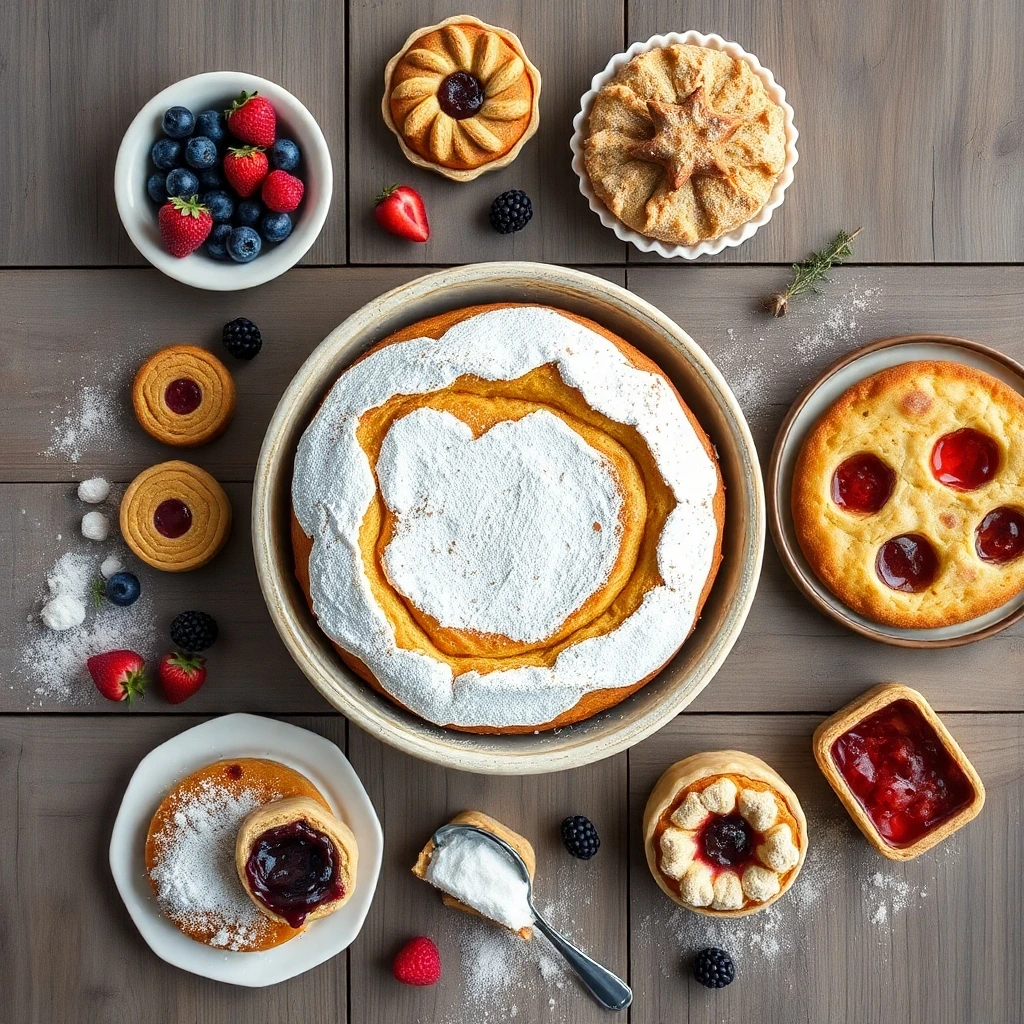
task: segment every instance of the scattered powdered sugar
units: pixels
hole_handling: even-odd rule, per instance
[[[121,416],[121,402],[116,388],[110,382],[95,384],[83,383],[87,379],[83,376],[71,395],[51,411],[52,441],[42,454],[56,458],[63,458],[73,463],[78,463],[86,451],[112,451],[117,426]]]
[[[235,793],[207,778],[180,801],[172,816],[173,826],[155,836],[156,862],[151,872],[162,911],[173,920],[190,929],[210,936],[209,943],[214,946],[235,950],[251,946],[267,926],[267,920],[253,904],[241,886],[235,866],[235,843],[241,822],[249,812],[267,802],[250,789]]]
[[[862,884],[862,890],[866,903],[875,907],[870,919],[872,924],[879,925],[885,924],[893,914],[898,913],[907,907],[910,897],[910,884],[905,878],[893,875],[884,875],[877,870],[869,879]]]

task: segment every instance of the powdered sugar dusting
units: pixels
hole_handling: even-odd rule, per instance
[[[71,396],[51,411],[51,424],[53,431],[50,444],[41,454],[77,463],[87,451],[111,451],[120,415],[120,403],[116,389],[110,383],[100,384],[80,383]]]

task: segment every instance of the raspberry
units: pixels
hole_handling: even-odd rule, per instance
[[[393,965],[393,972],[396,979],[404,984],[419,986],[430,986],[437,983],[441,976],[441,964],[438,950],[434,942],[429,938],[421,936],[411,939],[396,955]]]

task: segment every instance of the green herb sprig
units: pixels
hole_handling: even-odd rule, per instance
[[[816,283],[829,280],[826,275],[833,267],[842,263],[853,255],[852,242],[863,229],[857,228],[852,234],[840,230],[829,245],[818,251],[812,253],[801,263],[793,264],[793,280],[785,290],[771,294],[762,300],[762,305],[776,318],[785,316],[788,311],[789,301],[796,296],[809,292],[817,294]]]

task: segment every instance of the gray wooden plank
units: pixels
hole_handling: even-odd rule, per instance
[[[334,201],[324,229],[305,260],[311,263],[343,264],[346,252],[345,121],[345,18],[339,8],[306,0],[257,4],[228,0],[213,5],[184,0],[150,3],[51,0],[40,3],[7,3],[0,9],[0,34],[5,41],[0,96],[8,126],[16,126],[21,143],[4,147],[2,168],[9,195],[17,196],[0,224],[0,265],[108,265],[143,263],[120,224],[113,198],[113,168],[121,136],[140,108],[155,94],[175,81],[208,70],[252,71],[287,88],[305,104],[321,126],[334,158]]]
[[[632,1023],[729,1021],[854,1022],[861,1024],[989,1024],[1024,1019],[1024,996],[1018,953],[1024,938],[1024,894],[1020,824],[1024,792],[1024,720],[1019,716],[953,715],[945,721],[979,771],[987,788],[987,803],[979,818],[932,851],[903,865],[882,858],[858,833],[814,763],[809,740],[819,719],[805,716],[683,716],[630,752],[630,917],[632,981],[635,993]],[[809,818],[809,857],[792,890],[770,909],[740,920],[718,922],[676,906],[658,889],[646,866],[639,827],[644,804],[656,779],[670,763],[698,750],[740,748],[767,759],[795,789]],[[728,949],[737,961],[737,981],[718,992],[701,988],[689,974],[693,953],[710,944]]]
[[[351,1020],[369,1024],[404,1021],[438,1024],[493,1024],[510,1021],[598,1022],[609,1018],[559,967],[554,953],[538,935],[528,944],[495,926],[443,906],[439,894],[409,872],[417,853],[435,829],[460,811],[471,809],[486,812],[530,839],[537,853],[535,892],[538,907],[601,962],[624,976],[627,969],[626,762],[624,754],[592,766],[555,775],[502,778],[475,776],[424,764],[384,746],[353,727],[350,736],[350,759],[366,785],[384,826],[385,859],[377,895],[361,937],[351,950]],[[440,946],[443,980],[434,988],[416,989],[395,983],[390,970],[393,956],[410,937],[427,934]],[[603,845],[594,859],[583,863],[568,856],[557,832],[565,815],[588,814],[599,829]]]
[[[793,261],[824,244],[840,228],[865,227],[856,247],[859,260],[883,262],[990,262],[1024,260],[1024,185],[1019,170],[1022,136],[1016,101],[1024,81],[1024,7],[1013,0],[968,5],[952,0],[906,5],[880,0],[852,4],[797,0],[785,4],[732,3],[698,0],[682,9],[670,0],[652,0],[628,5],[627,42],[691,28],[718,33],[757,55],[783,85],[795,110],[800,158],[785,204],[752,240],[713,259],[719,262]],[[631,249],[631,261],[661,261]]]
[[[0,981],[4,994],[4,1020],[12,1024],[48,1024],[55,1021],[105,1024],[109,1022],[158,1019],[169,1024],[220,1024],[229,1021],[275,1024],[287,1019],[327,1024],[347,1020],[347,955],[343,954],[299,977],[267,989],[246,989],[213,982],[174,968],[153,954],[136,930],[115,889],[107,863],[107,846],[122,794],[139,760],[158,744],[202,719],[156,716],[131,719],[21,716],[0,718],[0,763],[6,784],[0,794],[0,847],[7,868],[0,883],[0,902],[4,909],[4,955],[0,960]],[[338,717],[293,720],[344,747],[345,725]]]
[[[467,262],[511,258],[566,262],[622,262],[626,248],[590,213],[571,167],[571,123],[592,77],[623,44],[623,0],[583,0],[568,5],[541,1],[482,0],[471,8],[474,16],[517,33],[542,76],[540,130],[509,167],[484,174],[472,182],[457,183],[408,163],[381,117],[384,67],[412,32],[459,12],[443,0],[383,4],[368,0],[354,0],[349,4],[351,149],[349,174],[350,256],[353,263]],[[430,242],[419,246],[387,235],[376,226],[372,213],[374,195],[391,182],[410,184],[423,195],[432,231]],[[524,189],[534,201],[534,219],[524,231],[510,236],[497,236],[487,221],[492,198],[510,188]]]

